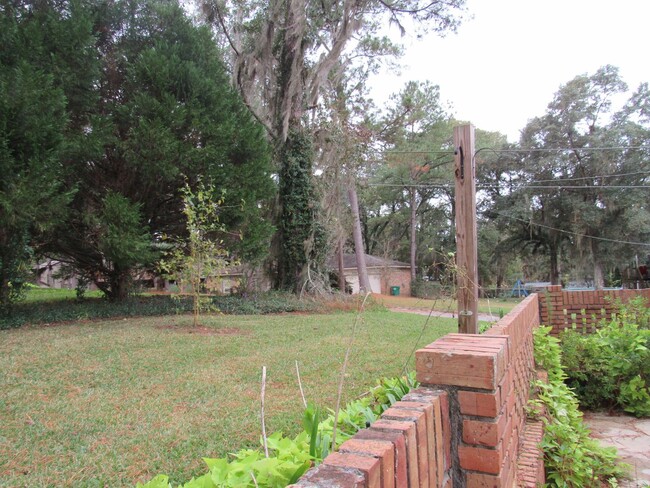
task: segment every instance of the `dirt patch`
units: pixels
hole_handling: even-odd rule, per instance
[[[238,328],[215,328],[202,326],[194,327],[182,327],[175,325],[160,325],[155,327],[156,329],[163,330],[170,330],[179,333],[201,335],[249,335],[250,331],[243,330]]]

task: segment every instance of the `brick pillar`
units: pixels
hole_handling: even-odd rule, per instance
[[[545,291],[538,294],[540,318],[540,323],[552,327],[552,334],[557,335],[560,331],[564,323],[564,319],[563,312],[564,308],[562,287],[559,285],[550,285]]]
[[[510,486],[514,479],[516,463],[517,435],[512,433],[518,419],[513,417],[516,398],[512,386],[515,382],[514,368],[509,368],[510,359],[509,336],[498,335],[449,334],[416,353],[416,363],[417,379],[424,385],[434,385],[438,388],[444,388],[449,392],[452,438],[452,469],[454,486],[497,486],[501,487]]]

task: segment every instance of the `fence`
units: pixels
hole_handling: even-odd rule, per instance
[[[635,297],[640,296],[650,299],[650,289],[630,290],[563,291],[560,285],[547,287],[546,291],[539,295],[540,307],[540,319],[543,324],[552,326],[551,334],[558,335],[563,329],[575,327],[584,332],[593,332],[601,320],[610,320],[615,310],[616,305],[619,301],[624,303]]]

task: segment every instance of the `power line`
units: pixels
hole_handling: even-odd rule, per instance
[[[503,153],[553,153],[564,152],[587,151],[596,151],[623,150],[650,149],[650,146],[640,145],[642,146],[613,146],[591,147],[580,147],[558,148],[539,148],[519,149],[515,148],[507,149],[497,149],[485,147],[475,151],[474,156],[483,151],[487,151],[498,154]]]
[[[551,184],[547,185],[522,185],[516,189],[585,189],[589,190],[600,189],[650,189],[650,185],[554,185]],[[393,187],[397,188],[452,189],[456,186],[452,184],[410,184],[406,183],[368,183],[367,186],[372,187]],[[476,183],[476,189],[486,189],[495,188],[503,186],[508,186],[508,183],[500,184],[484,184]]]
[[[551,184],[547,185],[524,185],[517,189],[587,189],[591,190],[596,189],[636,189],[645,188],[650,189],[650,185],[556,185]],[[495,188],[504,185],[488,184],[477,184],[475,188]]]
[[[450,155],[454,155],[455,151],[454,150],[438,151],[433,150],[431,151],[405,151],[389,150],[384,152],[384,154],[411,154],[426,155],[435,154]]]
[[[650,176],[650,171],[639,171],[637,172],[623,173],[604,175],[587,176],[583,177],[577,177],[563,178],[559,177],[554,179],[538,180],[534,180],[527,183],[541,183],[561,181],[575,181],[596,179],[611,178],[627,176],[639,175],[643,175]]]
[[[650,243],[637,242],[620,240],[594,236],[569,231],[538,223],[532,221],[511,216],[499,212],[493,211],[492,212],[505,218],[518,221],[539,227],[578,237],[588,238],[590,239],[608,242],[623,244],[642,246],[650,247]]]

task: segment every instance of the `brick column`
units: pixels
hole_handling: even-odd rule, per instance
[[[538,294],[539,305],[540,323],[552,327],[552,334],[557,335],[563,325],[564,321],[563,312],[564,308],[564,304],[562,288],[560,285],[550,285],[545,291]]]
[[[516,442],[512,441],[513,420],[510,414],[514,407],[514,395],[510,395],[511,385],[514,381],[512,371],[507,368],[510,360],[509,337],[498,335],[451,334],[416,352],[416,364],[417,378],[422,384],[445,388],[450,395],[452,434],[452,468],[454,486],[507,486],[514,478],[514,464],[512,460],[516,453]]]

